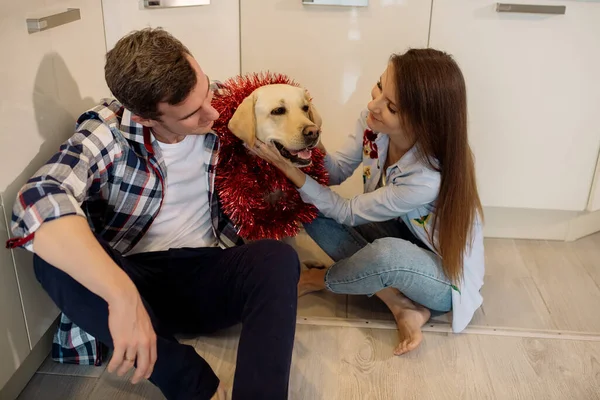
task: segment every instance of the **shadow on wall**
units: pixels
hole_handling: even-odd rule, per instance
[[[37,72],[32,100],[38,133],[43,141],[37,154],[29,163],[14,181],[8,185],[3,194],[8,221],[10,224],[12,208],[18,192],[31,176],[59,150],[60,145],[68,139],[74,132],[74,124],[79,115],[96,104],[93,98],[87,97],[83,98],[75,81],[62,57],[58,54],[53,52],[46,55],[42,60]],[[36,88],[48,87],[56,86],[52,90],[42,91]],[[48,82],[49,77],[53,78],[54,82]]]
[[[37,130],[43,141],[37,153],[15,180],[10,183],[2,195],[5,203],[6,218],[9,225],[12,218],[12,208],[18,192],[32,175],[56,153],[61,145],[73,134],[75,121],[82,112],[94,106],[94,101],[90,98],[82,98],[78,86],[60,55],[53,53],[48,53],[43,59],[36,74],[35,89],[32,98]],[[32,343],[36,343],[54,322],[59,313],[55,305],[38,284],[32,266],[32,253],[19,249],[13,252],[15,260],[21,291],[25,294],[23,298],[23,307],[30,323],[29,328],[29,335]]]

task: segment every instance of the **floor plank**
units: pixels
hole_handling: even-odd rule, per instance
[[[222,383],[228,390],[229,397],[231,394],[231,389],[233,385],[239,338],[241,331],[241,325],[237,325],[227,330],[221,331],[209,336],[203,336],[196,339],[193,344],[197,352],[202,356],[218,375]]]
[[[42,374],[35,374],[32,378],[27,386],[16,400],[61,400],[68,399],[83,400],[87,399],[94,389],[98,381],[98,378],[92,378],[69,376],[65,376]]]
[[[552,325],[555,329],[588,332],[600,332],[600,320],[597,306],[600,302],[600,290],[576,256],[570,250],[570,244],[562,242],[528,241],[519,241],[517,246],[548,309],[552,319]]]
[[[480,350],[485,351],[475,352],[471,356],[481,359],[493,378],[492,383],[498,399],[575,399],[584,400],[600,399],[600,342],[585,342],[535,339],[473,336]]]
[[[499,327],[512,327],[538,329],[554,329],[551,314],[542,297],[534,280],[530,277],[500,279],[498,276],[485,276],[485,283],[481,293],[484,299],[482,310],[472,322],[473,325],[479,325]]]
[[[484,242],[485,252],[485,261],[486,277],[491,277],[503,279],[506,278],[513,279],[530,277],[531,274],[517,248],[517,241],[510,239],[504,239],[486,238]]]
[[[304,387],[296,387],[291,398],[296,399],[437,399],[483,399],[494,398],[487,370],[476,365],[470,357],[458,357],[463,352],[467,353],[470,349],[465,348],[468,342],[450,340],[448,335],[440,334],[427,334],[422,346],[416,351],[403,357],[393,356],[392,351],[398,340],[395,331],[348,328],[314,327],[305,326],[301,332],[298,341],[308,348],[314,348],[321,343],[327,343],[327,364],[319,369],[319,360],[310,355],[307,360],[301,360],[301,356],[297,356],[294,365],[295,374],[303,375],[314,387],[321,388],[311,396],[303,397]],[[470,376],[470,384],[465,378]],[[463,381],[467,384],[456,385]]]
[[[528,328],[537,329],[549,329],[553,328],[551,316],[524,260],[518,249],[517,242],[511,239],[485,239],[485,252],[486,272],[484,280],[484,285],[481,292],[484,299],[483,305],[476,313],[471,323],[473,325]]]
[[[575,252],[581,263],[598,287],[600,287],[600,233],[585,237],[571,243],[569,245]]]
[[[472,335],[453,335],[426,333],[422,346],[414,352],[402,357],[393,357],[392,350],[398,341],[396,331],[386,330],[300,325],[297,332],[290,386],[290,399],[434,399],[528,399],[533,398],[556,399],[597,399],[600,385],[600,343]],[[235,340],[230,337],[229,350],[224,352],[221,346],[212,345],[204,339],[197,344],[197,348],[203,348],[206,360],[219,359],[214,365],[215,371],[229,383],[235,356]]]
[[[290,383],[290,399],[306,400],[419,399],[445,400],[456,399],[540,399],[589,400],[600,399],[600,343],[565,340],[547,340],[513,337],[425,333],[422,345],[413,352],[401,357],[393,356],[392,351],[397,342],[397,333],[392,330],[300,325],[297,330]],[[47,381],[32,382],[19,400],[66,398],[77,400],[122,399],[165,399],[158,390],[147,382],[132,386],[123,378],[117,378],[104,373],[91,392],[96,379],[38,374],[35,379]],[[224,333],[197,339],[195,347],[209,363],[231,392],[239,332],[239,326]]]
[[[134,372],[132,369],[129,373],[122,377],[120,377],[115,374],[111,374],[106,370],[99,379],[96,386],[93,391],[85,400],[103,400],[107,399],[114,400],[164,400],[165,398],[160,390],[149,381],[145,380],[135,385],[131,384],[130,380]]]

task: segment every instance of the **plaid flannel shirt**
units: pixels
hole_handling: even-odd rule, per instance
[[[22,247],[33,252],[32,240],[36,231],[42,223],[67,215],[78,215],[86,217],[92,230],[107,242],[111,247],[124,254],[131,250],[147,231],[160,210],[165,189],[166,167],[159,147],[149,130],[131,119],[132,113],[115,100],[104,99],[101,104],[83,114],[77,121],[74,135],[61,146],[59,151],[26,183],[19,193],[13,209],[11,229],[15,237],[7,241],[7,247]],[[101,365],[104,347],[97,340],[70,321],[63,313],[54,340],[52,355],[57,362]],[[218,196],[214,192],[214,181],[218,156],[219,137],[213,131],[206,136],[204,143],[208,161],[206,166],[211,217],[214,233],[221,247],[229,247],[242,244],[243,240],[237,234],[238,230],[222,212]]]

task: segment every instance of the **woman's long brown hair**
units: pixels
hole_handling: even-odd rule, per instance
[[[412,49],[401,55],[394,54],[390,59],[394,69],[398,105],[402,121],[406,130],[412,134],[420,157],[434,169],[441,173],[441,184],[437,201],[435,215],[429,235],[433,238],[437,235],[436,249],[441,256],[444,271],[449,279],[456,283],[462,279],[464,253],[472,238],[473,224],[477,217],[477,212],[483,220],[483,211],[477,189],[473,156],[468,142],[467,127],[467,106],[466,87],[463,75],[458,65],[448,54],[432,49]]]

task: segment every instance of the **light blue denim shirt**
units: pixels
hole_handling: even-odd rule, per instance
[[[332,154],[328,153],[325,159],[326,167],[330,175],[330,185],[338,185],[345,181],[363,163],[363,171],[364,193],[349,199],[343,198],[329,188],[321,185],[308,176],[305,183],[299,190],[301,196],[304,201],[315,205],[325,216],[333,219],[342,224],[353,226],[392,219],[401,219],[417,238],[427,245],[434,252],[438,254],[427,232],[430,233],[441,179],[440,173],[432,169],[418,158],[416,148],[412,148],[396,163],[388,167],[385,173],[386,186],[378,187],[382,174],[382,169],[386,159],[389,140],[389,136],[383,133],[373,133],[366,125],[367,110],[363,110],[356,124],[355,131],[351,133],[341,149]],[[483,231],[481,223],[478,219],[473,226],[472,243],[465,249],[463,279],[458,287],[452,287],[452,328],[454,332],[461,332],[470,322],[475,311],[481,306],[483,299],[480,293],[485,271],[484,256]],[[432,240],[437,241],[437,234]]]

